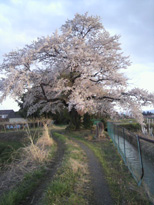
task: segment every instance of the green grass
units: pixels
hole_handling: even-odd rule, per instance
[[[21,132],[17,131],[16,130],[17,136],[14,138],[14,136],[10,132],[8,136],[2,140],[0,140],[0,169],[1,169],[6,165],[12,162],[13,158],[17,157],[20,154],[16,151],[20,148],[24,146],[25,146],[25,144],[29,143],[29,141],[27,137],[26,139],[26,134],[24,139],[22,137]],[[41,135],[42,129],[41,129],[30,130],[31,134],[31,135],[37,136],[35,138],[35,140]],[[8,140],[12,137],[15,139],[13,140]],[[22,134],[24,133],[22,129]],[[26,131],[24,132],[26,133]]]
[[[15,152],[16,151],[24,145],[22,143],[18,141],[14,142],[4,141],[0,141],[0,169],[4,167],[4,165],[5,165],[11,162],[12,160],[12,156]]]
[[[136,119],[135,119],[129,118],[131,119],[120,119],[119,122],[128,124],[131,123],[137,123]]]
[[[123,127],[128,130],[132,132],[136,132],[141,131],[141,125],[138,123],[121,123],[120,126]]]
[[[122,128],[123,127],[128,130],[132,132],[136,132],[141,131],[141,125],[138,123],[137,122],[135,119],[130,119],[132,118],[128,119],[120,119],[118,122],[118,126],[119,124]]]
[[[2,198],[0,200],[0,204],[3,205],[16,205],[20,204],[21,201],[26,198],[26,196],[32,192],[38,185],[43,178],[43,177],[45,173],[45,171],[42,167],[42,169],[35,171],[32,173],[30,173],[25,176],[23,181],[16,186],[17,187],[2,196]]]
[[[41,182],[43,180],[45,173],[46,175],[45,165],[44,165],[37,170],[29,173],[25,175],[23,181],[21,182],[14,188],[8,192],[4,194],[3,195],[0,199],[0,205],[17,205],[26,198],[26,196],[33,192]],[[52,147],[51,151],[49,155],[49,158],[51,158],[55,155],[56,149],[56,145],[52,145]]]
[[[112,197],[115,202],[115,204],[119,205],[123,204],[136,205],[140,204],[141,205],[151,204],[143,188],[144,187],[138,187],[135,181],[125,165],[122,159],[117,150],[110,139],[105,139],[101,142],[90,142],[86,140],[82,137],[82,132],[80,133],[70,132],[69,136],[71,136],[77,138],[83,142],[92,150],[99,160],[102,165],[109,188],[111,192]]]
[[[55,133],[54,135],[58,138],[64,143],[66,143],[66,150],[65,157],[62,163],[62,167],[59,169],[53,182],[49,186],[44,199],[43,204],[66,204],[70,205],[77,204],[87,204],[86,200],[84,196],[83,186],[86,184],[87,176],[84,171],[85,169],[86,158],[82,150],[71,141],[69,140],[63,135]],[[0,200],[0,205],[17,205],[21,203],[26,197],[28,195],[33,192],[39,184],[44,178],[46,172],[43,167],[38,170],[28,174],[25,176],[23,181],[19,183],[16,187],[11,190],[3,195]],[[54,153],[51,153],[52,158]]]
[[[87,163],[85,156],[85,155],[78,145],[77,147],[76,144],[69,140],[63,135],[56,133],[54,133],[54,135],[64,141],[65,141],[66,147],[66,151],[64,159],[62,163],[62,166],[58,171],[53,181],[49,186],[46,193],[44,200],[44,204],[48,205],[51,204],[61,205],[62,204],[72,205],[77,204],[83,204],[81,205],[87,204],[87,201],[84,197],[85,193],[84,192],[84,187],[86,183],[87,177],[85,172],[84,169],[86,167]]]

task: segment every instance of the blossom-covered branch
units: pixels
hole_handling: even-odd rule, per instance
[[[154,103],[154,95],[149,94],[145,91],[138,89],[133,89],[128,92],[127,83],[127,78],[120,71],[127,68],[130,64],[129,58],[124,56],[121,49],[118,35],[111,36],[105,29],[102,24],[99,17],[88,16],[88,12],[84,15],[76,14],[74,19],[66,21],[65,25],[62,25],[60,35],[57,31],[50,36],[39,38],[35,41],[21,49],[6,54],[2,64],[0,66],[0,71],[6,76],[0,81],[1,97],[1,101],[8,95],[18,98],[24,95],[24,106],[28,107],[28,114],[32,114],[38,110],[41,112],[54,112],[61,109],[63,107],[67,107],[70,112],[73,108],[79,113],[87,113],[98,114],[109,113],[107,114],[113,117],[116,111],[114,107],[119,106],[132,112],[133,116],[137,118],[140,123],[143,119],[141,113],[141,106]]]

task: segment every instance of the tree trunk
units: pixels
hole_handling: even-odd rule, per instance
[[[74,107],[69,113],[70,115],[70,121],[68,126],[67,129],[74,130],[79,130],[81,125],[81,117],[78,113]]]
[[[99,139],[103,136],[104,126],[105,125],[101,122],[99,122],[98,124],[97,122],[96,136],[93,138]]]

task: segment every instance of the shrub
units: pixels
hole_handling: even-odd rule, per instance
[[[141,130],[141,125],[138,123],[132,123],[128,124],[120,124],[120,126],[125,128],[130,131],[135,132],[137,132]]]
[[[86,129],[91,129],[93,125],[93,122],[91,121],[91,117],[87,112],[85,115],[84,113],[83,122],[83,127]]]

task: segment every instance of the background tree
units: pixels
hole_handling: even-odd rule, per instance
[[[116,35],[112,36],[106,31],[101,22],[99,17],[89,16],[87,13],[83,15],[76,14],[73,20],[69,20],[61,27],[61,31],[59,34],[57,31],[50,36],[39,38],[35,41],[21,49],[6,54],[2,64],[0,66],[0,70],[6,76],[0,81],[0,86],[2,94],[1,99],[2,100],[9,94],[14,97],[17,98],[25,94],[24,101],[24,106],[28,107],[28,114],[34,113],[39,109],[40,113],[49,112],[55,113],[63,108],[67,108],[71,116],[83,115],[84,113],[95,114],[107,114],[113,117],[116,115],[116,106],[119,106],[130,111],[135,118],[141,123],[143,122],[141,107],[143,105],[154,103],[154,96],[145,91],[135,88],[129,91],[127,88],[127,79],[120,71],[127,68],[130,64],[129,59],[122,54],[119,41],[119,36]],[[77,123],[72,120],[72,123]]]

